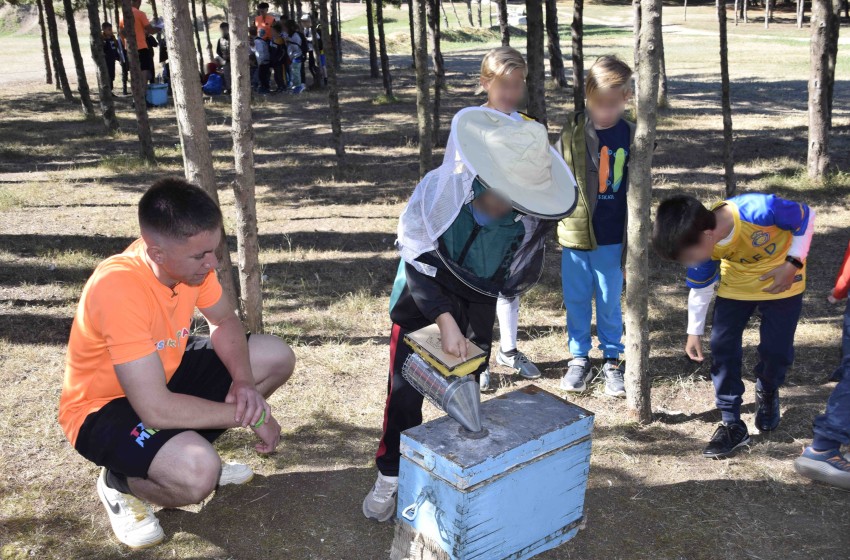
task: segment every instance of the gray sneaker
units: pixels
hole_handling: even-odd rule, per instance
[[[500,350],[497,355],[496,360],[497,364],[513,369],[517,373],[522,377],[526,379],[537,379],[541,377],[541,373],[535,364],[529,360],[525,354],[519,351],[513,356],[507,356]]]
[[[367,518],[382,522],[388,521],[394,515],[396,508],[396,501],[398,486],[398,477],[385,476],[379,473],[376,481],[371,491],[365,498],[362,505],[362,509],[363,513]]]
[[[608,359],[604,364],[602,370],[605,380],[605,385],[604,394],[614,397],[621,398],[626,396],[624,384],[624,373],[620,360]]]
[[[584,392],[587,388],[587,383],[591,374],[591,364],[589,359],[585,357],[578,357],[572,359],[568,364],[567,370],[561,380],[560,385],[561,390],[572,392]]]
[[[488,392],[491,390],[490,377],[491,377],[489,367],[483,371],[479,376],[479,387],[481,392]]]

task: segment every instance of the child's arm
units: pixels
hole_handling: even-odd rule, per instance
[[[810,248],[814,228],[815,214],[808,206],[804,204],[786,200],[780,197],[771,196],[768,203],[776,226],[793,233],[792,243],[787,255],[801,262],[805,262]],[[773,283],[762,291],[774,294],[780,293],[790,289],[799,270],[795,265],[789,262],[785,262],[761,277],[763,281],[773,278]]]
[[[832,302],[836,303],[841,300],[847,298],[850,287],[850,245],[849,243],[843,259],[842,265],[836,280],[835,285],[831,293]]]
[[[698,362],[703,362],[703,358],[701,338],[704,333],[708,309],[714,294],[715,287],[719,278],[719,261],[711,260],[697,267],[689,268],[686,283],[690,289],[688,301],[688,316],[687,337],[685,347],[685,353],[691,359]]]
[[[442,348],[444,352],[465,359],[468,354],[468,341],[460,330],[451,312],[454,308],[452,301],[443,291],[442,286],[434,279],[421,273],[412,266],[406,263],[405,270],[408,288],[413,299],[420,311],[427,319],[436,323],[440,331]]]

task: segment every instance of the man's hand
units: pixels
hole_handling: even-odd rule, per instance
[[[833,291],[830,291],[829,295],[828,295],[827,299],[829,303],[834,305],[840,303],[844,300],[842,299],[836,298]]]
[[[280,434],[281,428],[277,421],[268,413],[264,422],[259,428],[252,428],[255,433],[262,441],[256,444],[255,448],[258,453],[264,454],[268,454],[275,451],[280,439]]]
[[[455,320],[450,314],[446,312],[439,316],[436,322],[440,331],[442,350],[448,354],[456,356],[464,360],[468,358],[468,340],[461,332]]]
[[[701,335],[688,335],[685,347],[686,354],[691,360],[702,363],[704,360],[702,349]]]
[[[241,381],[234,381],[231,386],[225,400],[229,404],[236,404],[235,421],[243,427],[252,426],[258,422],[264,410],[267,419],[271,417],[271,411],[270,407],[263,397],[257,390],[253,383],[248,383]]]
[[[773,294],[778,294],[788,290],[792,287],[795,277],[798,273],[799,269],[789,262],[786,262],[760,277],[761,282],[773,279],[773,283],[762,291]]]

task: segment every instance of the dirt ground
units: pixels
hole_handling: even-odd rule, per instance
[[[151,111],[158,167],[146,167],[136,157],[135,126],[128,98],[118,98],[122,131],[111,138],[52,88],[29,80],[5,81],[0,96],[0,387],[0,558],[369,559],[387,558],[394,529],[364,520],[359,507],[375,476],[373,464],[386,390],[389,291],[398,259],[392,245],[397,218],[418,177],[414,80],[404,48],[392,57],[397,103],[379,104],[380,80],[369,80],[367,63],[353,47],[347,54],[340,83],[348,161],[338,167],[332,152],[326,98],[319,92],[259,99],[254,103],[259,226],[267,329],[292,343],[300,360],[295,377],[271,400],[284,430],[279,453],[259,458],[246,431],[228,432],[217,445],[224,459],[249,463],[259,475],[247,487],[221,489],[201,507],[159,512],[168,540],[152,550],[132,554],[115,542],[93,487],[97,471],[69,446],[55,421],[68,331],[81,288],[98,261],[123,249],[138,234],[134,206],[143,190],[157,178],[183,173],[173,109]],[[707,461],[699,454],[718,421],[707,365],[697,366],[683,358],[686,292],[680,267],[652,262],[651,327],[654,423],[643,427],[628,422],[624,402],[604,397],[599,388],[568,399],[596,413],[592,461],[586,505],[587,527],[572,541],[539,557],[547,559],[817,559],[846,558],[850,547],[848,494],[797,477],[791,462],[811,436],[811,421],[823,408],[832,386],[824,378],[837,365],[840,308],[827,305],[826,297],[850,234],[850,56],[842,41],[836,75],[833,150],[838,173],[824,186],[805,180],[808,33],[793,26],[793,7],[780,4],[779,21],[766,31],[759,20],[729,28],[737,175],[741,192],[765,191],[808,202],[819,213],[809,264],[810,279],[797,339],[797,359],[782,395],[783,422],[777,432],[755,436],[750,449],[727,461]],[[680,190],[714,201],[722,195],[719,77],[713,6],[690,6],[686,22],[680,6],[667,6],[664,21],[671,104],[660,117],[654,182],[656,199]],[[559,251],[553,242],[542,281],[522,299],[519,347],[539,363],[545,376],[535,384],[555,393],[568,358],[559,277]],[[462,41],[447,45],[448,88],[444,98],[443,142],[451,113],[484,100],[474,96],[477,64],[497,35],[459,32],[450,9],[450,27]],[[632,40],[628,5],[591,4],[586,7],[586,63],[612,51],[630,61]],[[227,100],[207,104],[212,146],[228,231],[233,232],[232,160]],[[0,34],[0,51],[22,69],[40,68],[39,41],[31,34]],[[571,102],[571,92],[549,89],[548,106],[553,133]],[[757,361],[758,322],[755,318],[745,336],[745,371]],[[526,384],[494,365],[497,396]],[[407,9],[388,8],[398,42],[402,44]],[[743,411],[752,431],[754,388],[750,377]],[[568,54],[570,5],[561,5],[564,47]],[[356,19],[348,27],[352,43],[364,44]],[[426,404],[426,417],[435,418],[438,411]],[[349,16],[363,18],[352,3]]]

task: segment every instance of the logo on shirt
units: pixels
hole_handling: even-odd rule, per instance
[[[159,431],[158,429],[146,428],[140,421],[134,428],[130,433],[131,437],[135,438],[135,442],[141,447],[144,447],[144,442]]]
[[[155,348],[160,351],[166,348],[177,348],[178,345],[178,341],[189,336],[189,329],[184,327],[175,333],[175,338],[170,338],[161,340],[155,343]]]
[[[770,233],[763,231],[755,231],[751,236],[752,243],[753,247],[761,247],[765,245],[770,239]]]
[[[628,153],[624,148],[620,148],[615,151],[611,150],[607,146],[603,146],[600,151],[599,176],[599,193],[602,194],[608,192],[609,188],[615,193],[620,189],[624,176],[625,165]],[[599,197],[603,199],[613,198],[613,195],[609,197]]]

